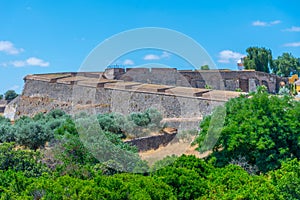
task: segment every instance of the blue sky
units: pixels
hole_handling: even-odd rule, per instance
[[[80,66],[91,50],[104,40],[114,35],[127,30],[145,27],[157,27],[166,28],[181,32],[192,38],[204,47],[219,68],[225,68],[236,69],[236,60],[246,54],[245,50],[250,46],[266,47],[272,49],[274,58],[285,52],[289,52],[300,58],[300,14],[299,9],[300,3],[296,0],[292,1],[262,1],[258,0],[246,1],[212,1],[190,0],[148,0],[88,1],[66,0],[62,1],[20,0],[0,0],[0,94],[9,89],[14,89],[20,93],[23,86],[23,78],[26,74],[71,71],[78,71]],[[158,63],[179,68],[188,68],[188,64],[180,58],[165,51],[151,50],[145,50],[124,55],[114,62],[124,64],[130,67],[150,63]]]

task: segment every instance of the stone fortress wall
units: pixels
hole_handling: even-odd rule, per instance
[[[149,108],[155,108],[162,112],[164,118],[174,118],[197,117],[209,114],[214,106],[223,104],[227,100],[225,91],[221,91],[215,98],[211,98],[210,90],[149,84],[144,84],[135,82],[112,81],[105,79],[99,79],[87,78],[83,75],[71,75],[66,78],[64,74],[62,79],[52,80],[43,79],[46,75],[33,75],[25,77],[25,85],[16,110],[16,118],[23,115],[27,115],[32,116],[39,112],[47,112],[56,108],[60,108],[68,113],[84,111],[91,113],[99,113],[118,112],[126,115],[132,112],[142,112]],[[67,78],[73,78],[76,82],[70,82]],[[234,93],[229,95],[237,96],[238,94]]]
[[[230,98],[238,97],[241,93],[233,91],[240,87],[244,92],[254,91],[258,85],[266,85],[270,92],[275,92],[279,86],[280,78],[272,75],[253,71],[216,71],[212,70],[199,72],[193,71],[178,71],[175,69],[164,69],[158,68],[149,69],[145,68],[129,69],[119,69],[108,69],[104,72],[78,72],[47,74],[29,75],[24,78],[25,84],[22,94],[8,105],[5,110],[5,115],[12,119],[16,119],[24,115],[31,116],[41,112],[46,113],[57,108],[61,109],[70,114],[81,112],[85,112],[93,114],[116,112],[127,115],[133,112],[142,112],[149,108],[155,108],[163,114],[164,120],[171,126],[180,130],[195,129],[199,129],[199,123],[203,117],[211,113],[216,106],[222,105]],[[177,132],[172,134],[164,134],[142,138],[135,139],[127,142],[138,147],[139,151],[145,151],[167,145],[175,136]],[[204,89],[205,85],[210,85],[213,89]]]
[[[121,69],[119,68],[115,69],[107,69],[104,73],[104,75],[109,74],[109,78],[114,79],[128,81],[133,81],[146,83],[171,85],[180,86],[200,88],[205,88],[206,85],[212,87],[213,89],[220,90],[237,91],[235,90],[240,89],[244,92],[251,92],[256,90],[257,86],[265,85],[270,93],[274,93],[278,92],[281,81],[287,82],[288,80],[286,78],[282,78],[272,74],[250,70],[233,71],[229,70],[178,70],[175,68],[133,68]]]
[[[8,117],[16,119],[24,115],[32,116],[40,112],[45,112],[58,108],[63,110],[70,114],[83,111],[90,113],[100,113],[117,112],[126,115],[132,112],[141,112],[149,108],[156,108],[163,114],[164,118],[170,119],[174,119],[176,125],[176,119],[200,119],[204,116],[210,114],[215,107],[223,104],[230,98],[239,96],[241,94],[233,91],[239,88],[246,92],[255,90],[257,85],[266,85],[270,92],[274,92],[279,88],[279,83],[282,79],[276,76],[264,73],[252,71],[204,70],[200,72],[194,71],[182,71],[170,68],[136,68],[128,69],[117,68],[113,69],[108,69],[103,72],[77,72],[46,74],[29,75],[24,78],[25,84],[22,94],[17,101],[12,104],[7,106],[6,111],[15,113],[5,113]],[[210,85],[213,89],[204,89],[204,85]],[[190,123],[191,120],[186,120],[191,124],[197,124],[199,123]]]
[[[8,102],[5,100],[1,99],[0,102],[0,115],[4,113],[5,108]]]

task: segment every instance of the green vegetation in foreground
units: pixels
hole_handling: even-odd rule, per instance
[[[225,106],[226,114],[224,125],[219,136],[215,136],[213,131],[209,131],[211,119],[215,118],[214,114],[205,118],[201,124],[202,129],[197,140],[202,151],[206,151],[209,147],[207,145],[212,138],[218,137],[218,140],[214,148],[211,157],[216,157],[216,165],[221,167],[233,162],[245,161],[250,168],[257,169],[257,173],[263,172],[263,173],[280,168],[282,162],[300,158],[300,101],[295,101],[289,96],[275,96],[267,94],[262,86],[256,94],[252,94],[249,98],[242,96],[228,101]]]
[[[159,161],[150,167],[137,157],[131,155],[130,159],[135,165],[123,165],[126,160],[110,158],[101,162],[95,158],[81,141],[77,131],[88,126],[91,118],[82,116],[74,119],[59,110],[46,114],[39,114],[32,118],[23,117],[12,126],[5,118],[0,118],[0,139],[2,143],[0,147],[0,199],[300,199],[300,164],[298,151],[300,134],[299,120],[300,105],[287,96],[271,96],[260,90],[258,94],[254,94],[251,98],[241,97],[229,101],[226,105],[226,111],[225,124],[221,131],[221,135],[211,156],[204,160],[191,156],[183,156],[179,157],[171,156]],[[135,148],[124,144],[121,139],[129,136],[123,122],[144,128],[153,128],[160,120],[159,114],[153,110],[143,113],[136,113],[128,117],[124,117],[117,114],[100,115],[93,118],[99,122],[100,130],[99,135],[105,136],[108,141],[113,143],[120,149],[125,149],[129,152],[136,152]],[[212,116],[208,116],[201,124],[202,130],[196,142],[202,144],[201,149],[204,150],[208,127]],[[98,147],[107,145],[106,141],[96,137],[94,145]],[[122,173],[123,169],[141,173]],[[116,153],[111,149],[107,148],[104,153]],[[51,148],[43,148],[46,142]],[[37,137],[30,141],[33,133]]]

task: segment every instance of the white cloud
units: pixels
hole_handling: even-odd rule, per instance
[[[127,60],[124,60],[123,65],[134,65],[134,61],[129,59],[125,59]]]
[[[170,58],[171,56],[171,54],[165,51],[164,51],[160,57],[163,58]]]
[[[285,29],[282,31],[293,32],[300,32],[300,27],[292,26],[291,28]]]
[[[165,51],[163,51],[161,55],[150,54],[146,55],[145,55],[143,59],[146,60],[159,60],[165,58],[170,58],[171,56],[171,54]]]
[[[160,56],[152,54],[147,54],[149,55],[145,55],[143,59],[146,60],[160,60]]]
[[[279,20],[274,20],[276,21],[272,21],[271,20],[270,25],[276,25],[281,23],[281,21]]]
[[[8,65],[8,63],[2,62],[4,63],[0,63],[0,66],[3,67],[7,67]]]
[[[8,89],[10,90],[17,90],[21,87],[18,85],[13,85],[13,86]]]
[[[267,26],[267,24],[268,23],[264,22],[258,20],[256,21],[255,21],[251,24],[254,26]]]
[[[300,42],[295,42],[293,43],[288,43],[284,44],[284,46],[289,47],[300,47]]]
[[[221,63],[226,63],[237,62],[240,58],[245,57],[245,55],[237,52],[234,52],[230,50],[224,50],[219,53],[219,58],[218,62]]]
[[[44,60],[34,57],[31,57],[26,60],[27,65],[32,66],[48,67],[50,63],[49,62],[45,62]]]
[[[14,55],[18,54],[24,51],[25,50],[21,48],[17,49],[12,42],[8,41],[0,41],[0,51],[1,51],[7,54]]]
[[[12,61],[8,63],[12,65],[15,67],[22,67],[26,66],[27,62],[26,64],[26,61]]]
[[[251,25],[256,26],[262,26],[263,27],[276,25],[281,23],[281,21],[280,20],[276,20],[269,22],[267,22],[258,20],[251,23],[253,24]]]
[[[10,66],[11,65],[15,67],[21,67],[30,66],[47,67],[51,64],[50,63],[38,58],[34,57],[31,57],[25,60],[17,60],[4,63],[1,63],[0,65],[4,67]]]

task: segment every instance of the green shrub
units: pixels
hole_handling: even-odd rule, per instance
[[[35,152],[31,150],[27,150],[17,149],[17,146],[13,143],[3,143],[1,144],[0,145],[0,170],[7,170],[11,169],[15,171],[20,171],[24,172],[26,176],[32,177],[36,177],[41,175],[42,173],[47,172],[49,171],[47,167],[44,165],[40,163],[41,156],[40,152],[37,151]]]
[[[0,125],[0,142],[4,143],[5,142],[14,142],[16,137],[15,134],[15,130],[13,126],[9,123],[3,123],[1,124]]]
[[[43,147],[47,141],[50,141],[53,137],[53,131],[52,131],[46,126],[38,122],[32,121],[28,121],[30,122],[22,123],[22,125],[18,124],[15,125],[15,132],[16,142],[21,145],[23,145],[35,150],[39,148],[39,147]]]
[[[279,189],[281,194],[283,195],[284,199],[300,199],[300,161],[296,159],[294,159],[283,163],[281,168],[275,171],[270,172],[270,176],[272,177],[273,184],[277,186]]]
[[[149,116],[145,113],[131,113],[130,116],[130,120],[131,120],[138,126],[144,127],[148,125],[150,122]]]
[[[157,110],[152,108],[150,108],[146,110],[145,113],[148,117],[150,121],[150,124],[157,125],[155,126],[159,127],[162,125],[160,124],[163,118],[162,114]]]
[[[120,114],[113,113],[109,113],[107,114],[101,114],[97,116],[98,121],[100,126],[102,130],[107,131],[118,134],[123,134],[122,124],[124,124],[125,120],[125,118]]]

